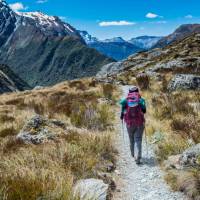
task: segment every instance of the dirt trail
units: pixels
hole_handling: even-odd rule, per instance
[[[117,189],[119,190],[114,196],[113,200],[188,200],[182,193],[176,192],[172,192],[167,184],[165,183],[163,178],[164,174],[160,169],[155,160],[155,156],[154,155],[152,146],[148,145],[148,156],[147,153],[147,146],[143,141],[143,165],[137,166],[134,161],[130,154],[129,145],[128,135],[125,126],[124,129],[124,135],[123,137],[122,127],[119,121],[118,127],[120,131],[119,136],[119,140],[117,144],[117,147],[120,154],[118,160],[116,173],[118,174],[119,178],[117,182]],[[129,86],[125,86],[121,89],[123,89],[123,97],[127,94]]]

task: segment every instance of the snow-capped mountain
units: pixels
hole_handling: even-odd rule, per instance
[[[99,42],[99,41],[96,37],[92,37],[87,31],[80,31],[79,29],[79,33],[86,43],[87,44],[94,43],[95,42]]]
[[[14,72],[17,75],[26,81],[30,86],[41,85],[51,85],[60,82],[64,80],[96,75],[96,74],[103,65],[113,61],[113,60],[91,48],[89,48],[77,30],[69,24],[54,16],[49,16],[39,12],[21,13],[17,13],[12,10],[4,0],[0,0],[0,64],[2,63],[8,65]]]
[[[147,50],[152,48],[162,37],[152,36],[142,36],[134,38],[133,38],[128,41],[133,44],[134,44],[134,45]]]
[[[113,37],[115,38],[107,39],[106,39],[101,42],[114,43],[123,43],[128,42],[121,37]]]
[[[18,15],[22,17],[22,22],[25,27],[26,23],[30,23],[30,20],[32,20],[39,29],[42,30],[45,35],[63,36],[70,35],[79,36],[79,35],[78,31],[69,24],[65,22],[62,21],[59,17],[55,16],[49,16],[41,12],[17,12]]]

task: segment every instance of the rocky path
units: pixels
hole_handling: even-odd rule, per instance
[[[120,132],[119,139],[117,146],[119,153],[120,153],[118,161],[116,173],[118,174],[119,178],[117,182],[117,187],[118,191],[114,196],[113,200],[184,200],[188,199],[181,193],[177,192],[172,192],[169,187],[164,181],[163,177],[164,173],[160,169],[156,162],[154,157],[153,148],[148,144],[148,155],[147,152],[147,145],[143,144],[143,165],[137,166],[134,161],[130,154],[129,145],[128,135],[124,126],[124,137],[121,124],[119,124],[119,128]],[[123,86],[123,95],[127,94],[128,86]]]

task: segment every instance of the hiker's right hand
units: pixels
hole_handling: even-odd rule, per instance
[[[120,119],[123,120],[124,118],[124,114],[125,113],[121,112]]]

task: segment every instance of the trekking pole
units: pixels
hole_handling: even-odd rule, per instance
[[[122,130],[123,140],[124,145],[125,143],[125,139],[124,128],[124,124],[122,119],[121,123],[122,121]]]
[[[147,135],[146,128],[146,124],[145,126],[145,139],[146,147],[146,151],[147,159],[149,156],[148,143]]]

